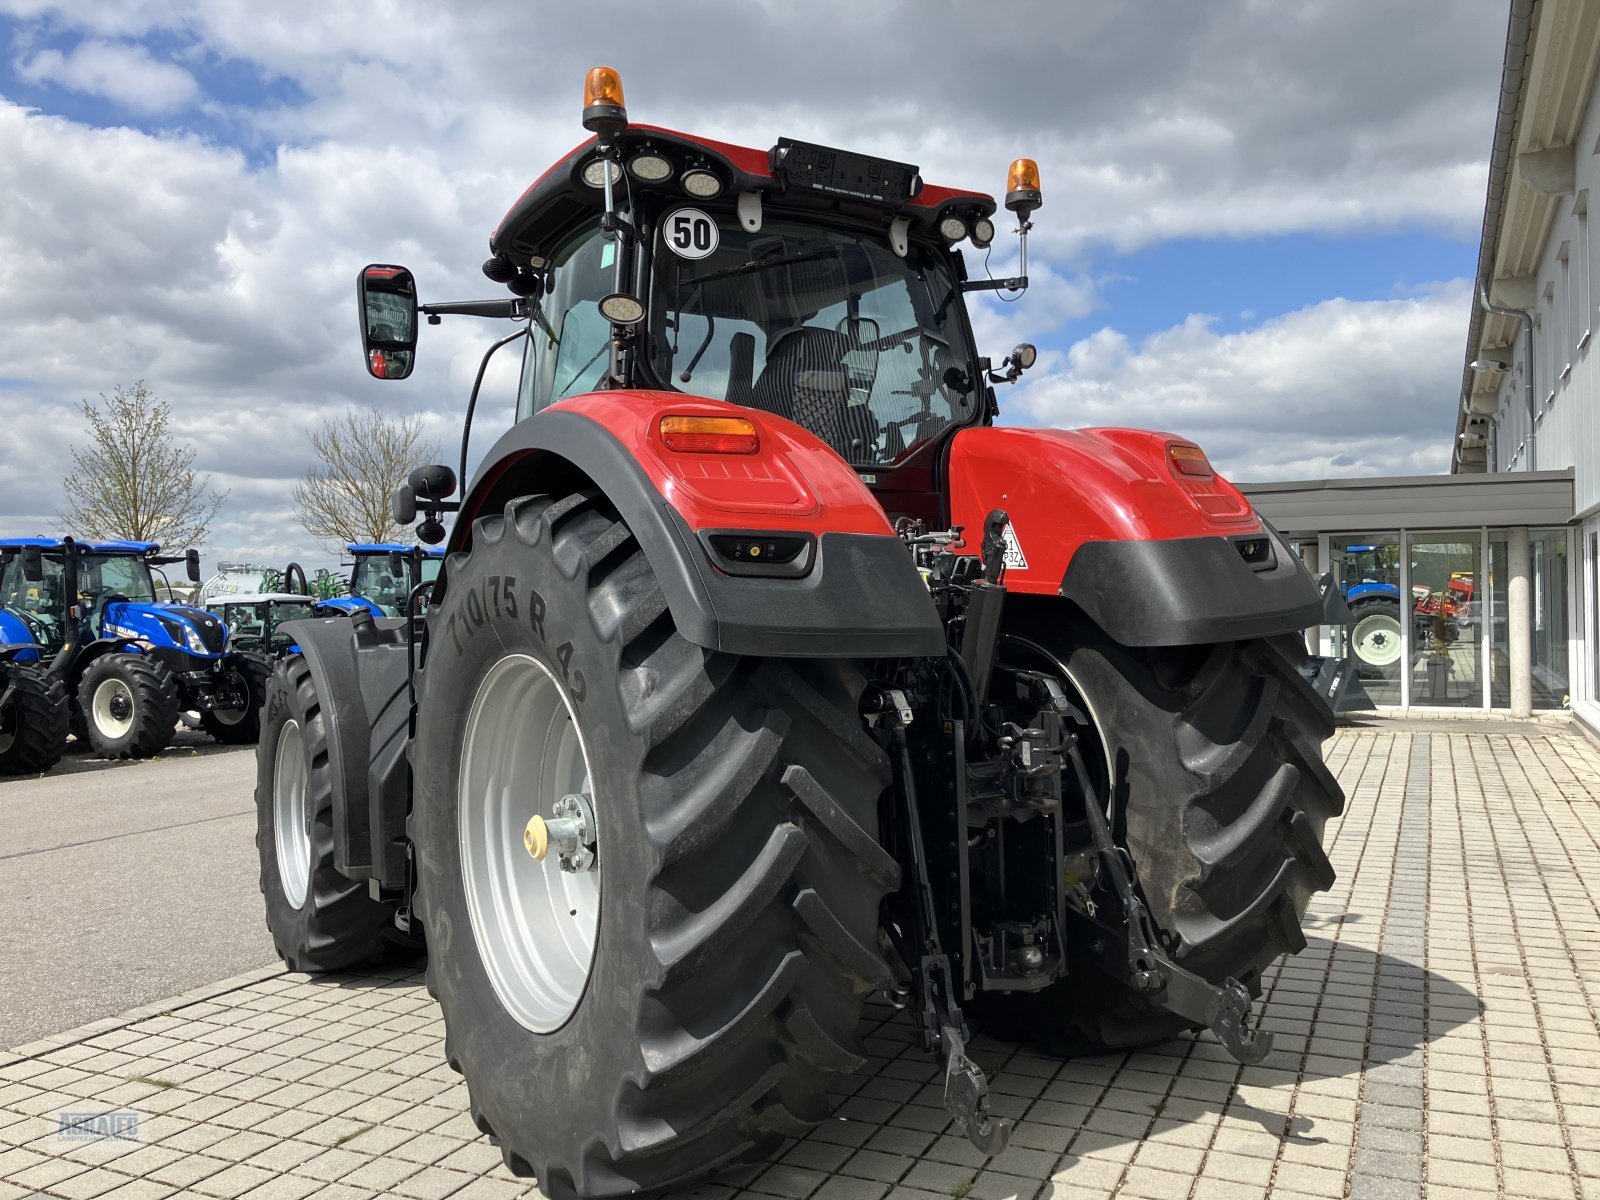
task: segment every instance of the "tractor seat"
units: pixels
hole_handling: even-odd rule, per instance
[[[752,389],[748,405],[796,422],[841,453],[847,451],[841,422],[848,399],[848,376],[842,360],[850,347],[845,335],[826,329],[798,325],[776,335],[768,345],[765,364]]]

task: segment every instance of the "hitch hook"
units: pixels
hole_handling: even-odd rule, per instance
[[[965,1054],[965,1044],[958,1030],[946,1022],[941,1028],[941,1044],[946,1060],[944,1099],[957,1130],[965,1134],[975,1147],[988,1157],[1000,1154],[1008,1147],[1013,1126],[1012,1119],[992,1115],[989,1110],[987,1078],[981,1068]]]

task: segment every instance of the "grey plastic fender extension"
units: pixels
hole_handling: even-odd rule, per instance
[[[1266,570],[1255,570],[1243,560],[1234,541],[1217,536],[1147,541],[1089,541],[1079,548],[1068,565],[1059,591],[1116,641],[1128,646],[1179,646],[1243,640],[1301,631],[1321,621],[1322,603],[1316,584],[1296,554],[1270,526],[1264,526],[1274,545],[1274,559]]]
[[[353,881],[376,876],[385,887],[399,887],[405,882],[404,845],[408,777],[409,709],[405,621],[398,619],[370,620],[359,614],[354,618],[340,616],[285,623],[284,628],[299,646],[312,673],[321,703],[333,783],[333,827],[336,869]]]
[[[640,545],[657,576],[679,633],[697,645],[734,654],[782,657],[941,657],[945,651],[944,631],[926,587],[898,536],[821,531],[813,569],[802,578],[744,577],[719,572],[682,516],[664,499],[637,460],[604,425],[578,412],[555,410],[540,413],[513,426],[492,447],[469,493],[450,548],[459,550],[469,535],[470,516],[495,511],[516,496],[539,490],[537,458],[528,472],[506,464],[541,452],[565,460],[591,480],[616,507]],[[748,527],[761,529],[760,516],[751,516]]]

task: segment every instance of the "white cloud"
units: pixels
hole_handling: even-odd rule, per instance
[[[997,191],[1012,156],[1038,157],[1046,184],[1024,304],[974,300],[980,351],[999,358],[1020,337],[1043,343],[1036,378],[1001,403],[1036,420],[1177,423],[1247,474],[1303,475],[1391,469],[1393,417],[1331,395],[1409,387],[1421,468],[1443,466],[1467,307],[1436,296],[1438,329],[1346,387],[1313,329],[1284,318],[1250,334],[1221,336],[1203,322],[1134,346],[1103,333],[1062,354],[1043,336],[1094,311],[1112,250],[1178,237],[1425,228],[1475,234],[1505,15],[1492,0],[1439,0],[1439,4],[1318,3],[1284,15],[1250,0],[1117,6],[1062,0],[1017,0],[998,24],[951,4],[694,0],[671,6],[568,6],[555,21],[545,6],[247,4],[242,0],[3,0],[19,77],[92,91],[163,124],[161,130],[101,129],[0,102],[0,428],[0,526],[39,529],[52,524],[77,400],[141,377],[167,401],[219,486],[233,489],[207,555],[280,557],[305,544],[287,511],[288,484],[308,465],[307,428],[352,403],[419,415],[452,460],[465,396],[490,330],[469,320],[428,329],[413,379],[394,386],[368,380],[358,362],[353,293],[355,270],[366,261],[407,262],[427,299],[492,295],[477,271],[490,229],[531,179],[580,139],[578,81],[598,58],[622,70],[633,119],[761,146],[783,134],[915,161],[933,181]],[[279,97],[264,108],[200,99],[198,125],[171,118],[221,69],[246,93],[260,81]],[[481,404],[473,445],[484,451],[505,423],[510,350]],[[1228,403],[1171,392],[1159,364],[1182,362]],[[1415,315],[1400,304],[1372,309],[1366,355]],[[1314,401],[1329,411],[1295,435],[1282,414]],[[1272,428],[1270,454],[1252,452],[1251,427]],[[217,144],[217,128],[249,135],[243,151]],[[157,61],[136,39],[153,38],[172,62]],[[1006,224],[993,265],[1016,248]]]
[[[1040,372],[1000,404],[1006,418],[1048,425],[1112,425],[1156,428],[1198,440],[1224,475],[1243,480],[1424,473],[1448,469],[1448,435],[1458,379],[1460,346],[1470,305],[1469,285],[1458,280],[1428,288],[1415,297],[1374,301],[1327,300],[1237,333],[1218,333],[1212,318],[1199,314],[1137,343],[1106,327],[1072,345],[1064,360]]]
[[[192,75],[181,66],[156,60],[140,45],[87,39],[67,52],[54,49],[41,50],[18,66],[18,74],[29,81],[53,83],[75,91],[100,96],[140,113],[167,113],[194,102],[200,91]]]

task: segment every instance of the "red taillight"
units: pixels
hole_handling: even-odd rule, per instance
[[[1191,478],[1208,479],[1214,477],[1214,472],[1204,452],[1197,445],[1182,443],[1170,443],[1168,449],[1168,457],[1172,467],[1177,473]]]
[[[661,418],[659,428],[666,449],[679,453],[754,454],[760,449],[759,437],[754,423],[743,418],[713,416],[666,416]]]

